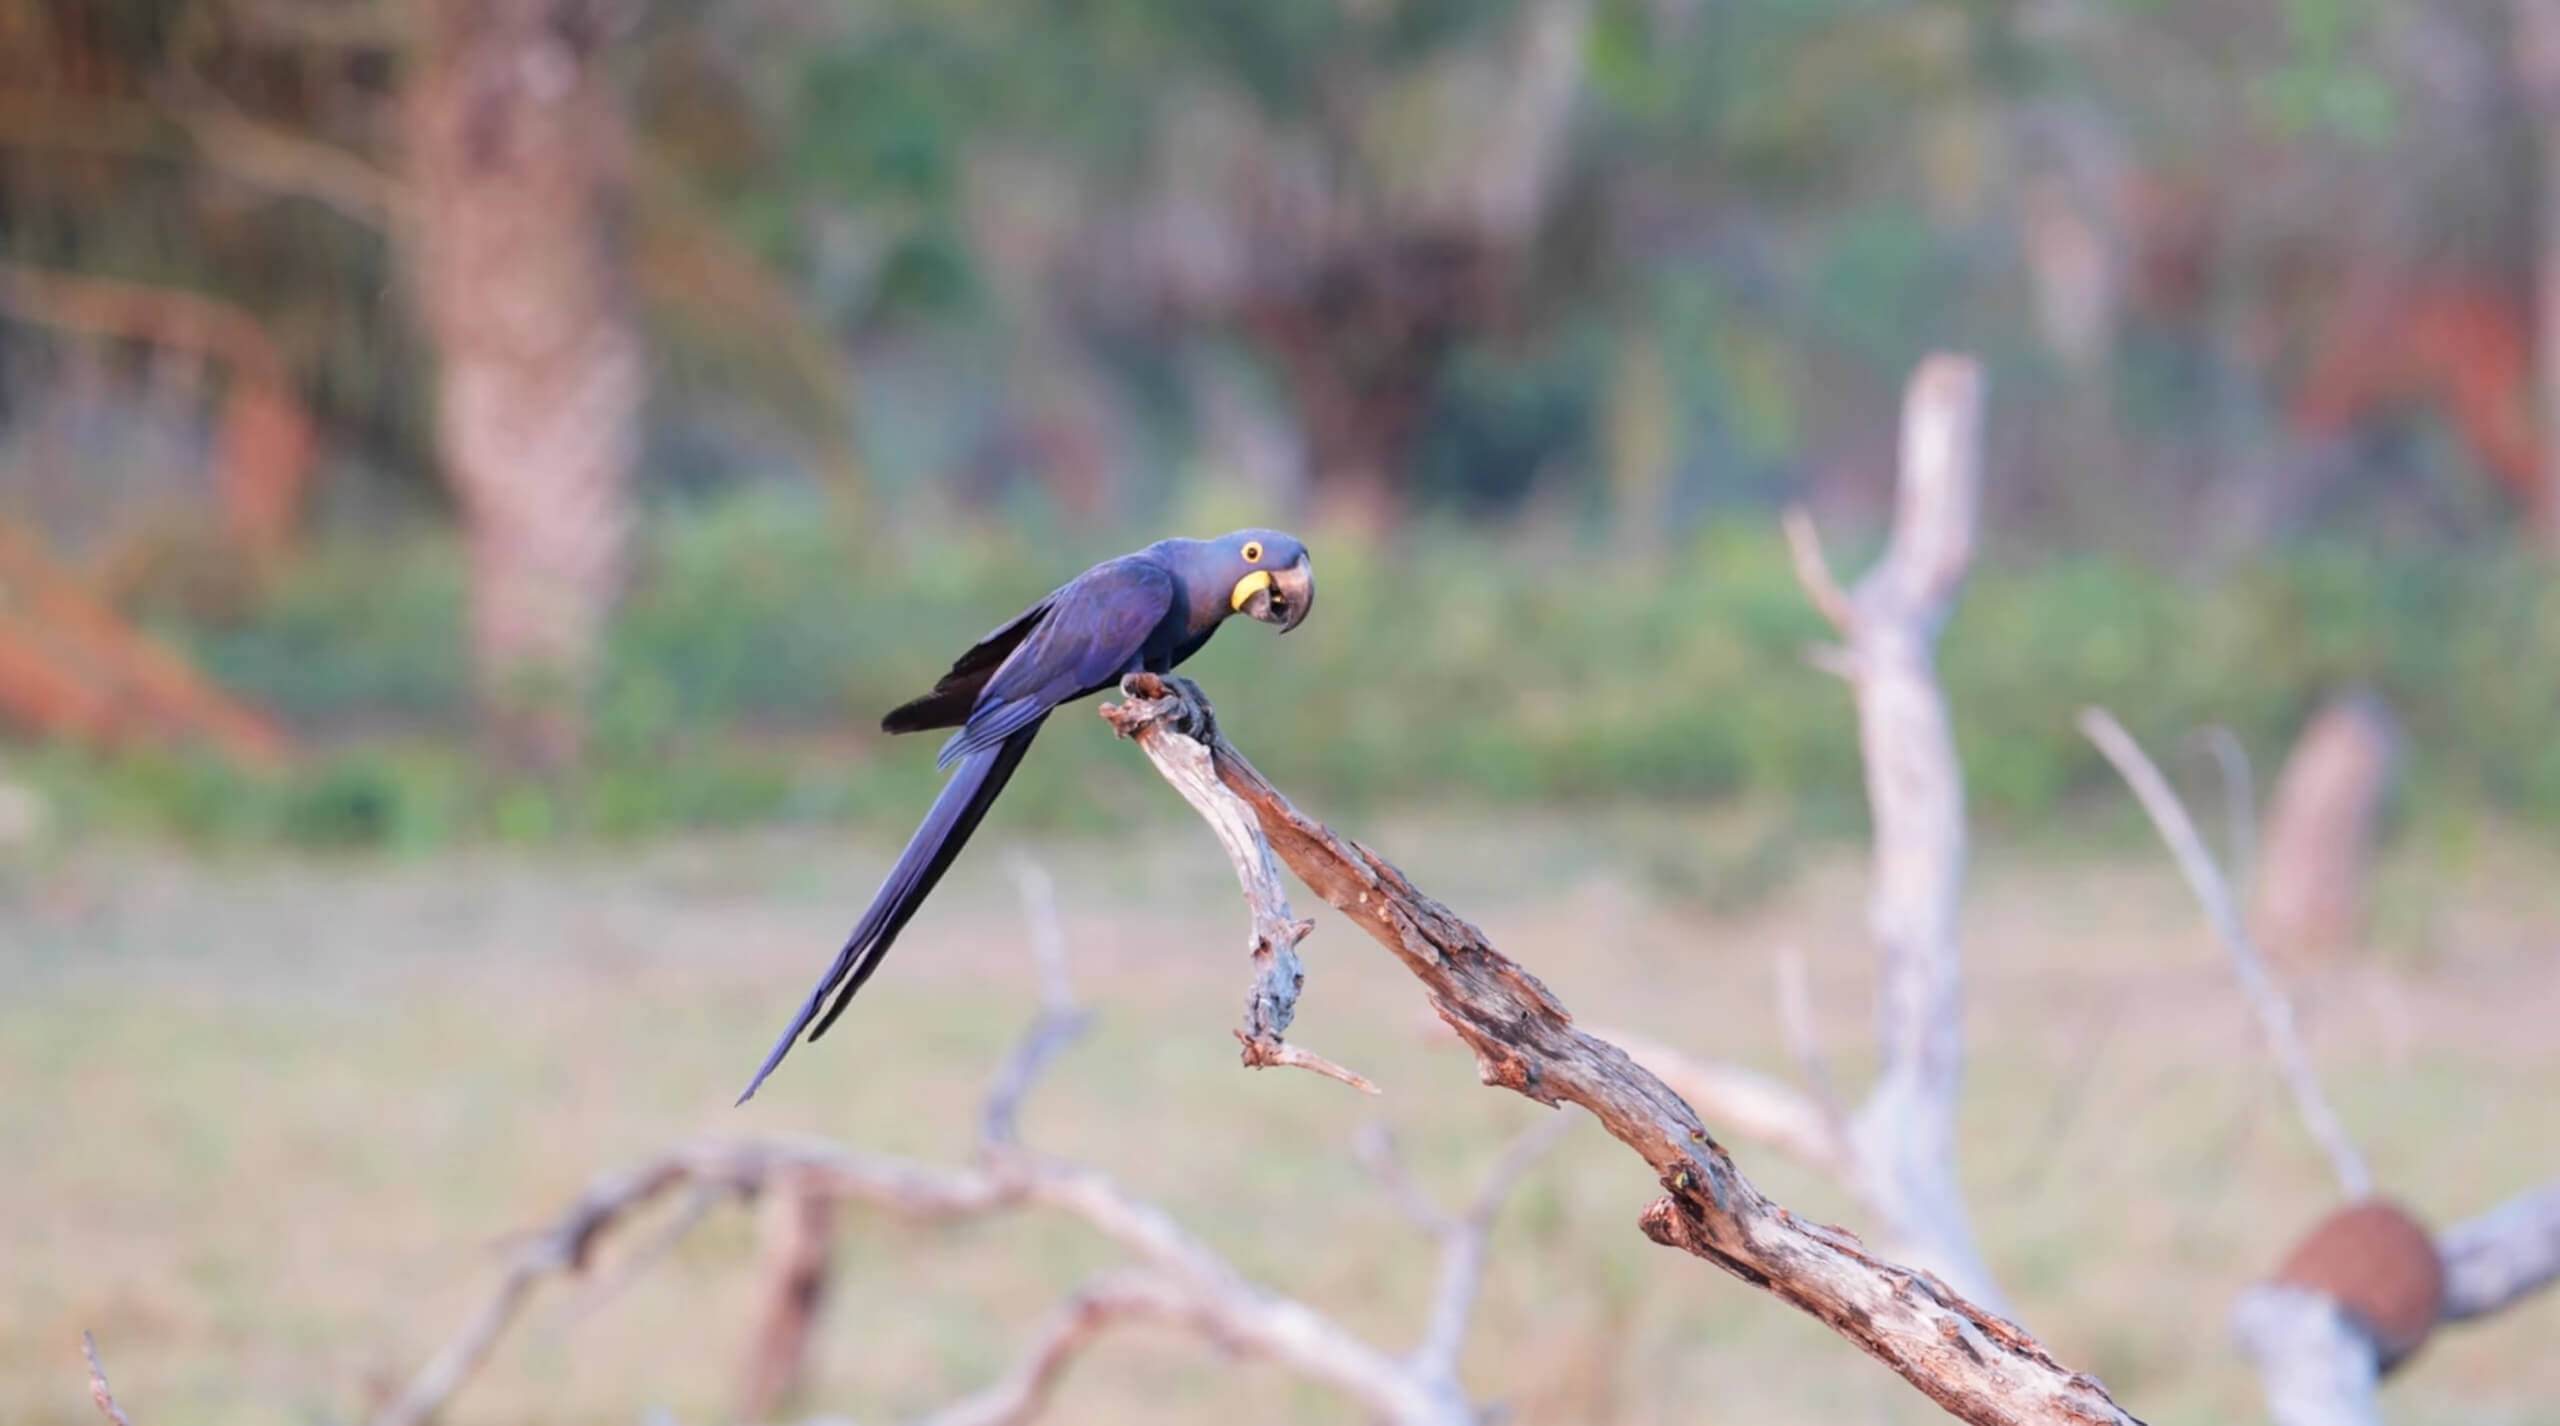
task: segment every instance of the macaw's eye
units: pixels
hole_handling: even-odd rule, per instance
[[[1242,548],[1241,554],[1244,560],[1249,563],[1259,563],[1263,556],[1264,548],[1260,541],[1248,541]]]

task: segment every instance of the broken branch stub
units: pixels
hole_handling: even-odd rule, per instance
[[[1212,727],[1200,732],[1196,697],[1174,698],[1162,680],[1141,674],[1123,681],[1124,702],[1104,710],[1116,730],[1133,739],[1195,808],[1214,800],[1189,779],[1200,762],[1179,744],[1197,745],[1221,786],[1248,807],[1260,839],[1298,878],[1393,954],[1421,983],[1435,1011],[1475,1053],[1481,1079],[1548,1105],[1578,1104],[1648,1163],[1666,1194],[1641,1213],[1638,1226],[1655,1241],[1687,1251],[1813,1315],[1960,1419],[1985,1425],[2134,1422],[2095,1379],[2065,1367],[2019,1326],[1968,1301],[1936,1277],[1877,1259],[1844,1230],[1809,1223],[1763,1196],[1739,1171],[1684,1100],[1617,1046],[1584,1031],[1534,975],[1496,950],[1480,930],[1420,891],[1392,864],[1301,813]]]
[[[1296,945],[1312,930],[1312,923],[1294,919],[1270,848],[1258,833],[1251,808],[1220,783],[1207,746],[1193,738],[1150,739],[1138,720],[1122,718],[1126,705],[1108,705],[1101,711],[1123,738],[1135,737],[1162,774],[1200,815],[1227,854],[1253,918],[1250,952],[1255,971],[1237,1037],[1243,1047],[1243,1062],[1252,1067],[1293,1066],[1305,1068],[1373,1094],[1379,1091],[1371,1081],[1285,1039],[1305,977]],[[1145,686],[1148,698],[1166,700],[1179,709],[1184,726],[1215,734],[1213,714],[1189,681],[1136,674],[1122,687]]]

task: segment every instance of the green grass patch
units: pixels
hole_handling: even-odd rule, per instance
[[[1065,576],[1131,542],[998,527],[950,533],[894,551],[854,540],[812,510],[766,501],[664,515],[652,525],[607,658],[590,766],[556,787],[505,782],[470,757],[463,564],[449,539],[324,548],[250,613],[219,620],[160,610],[155,621],[228,684],[266,702],[327,750],[291,775],[259,780],[182,753],[102,761],[53,750],[23,764],[72,824],[206,840],[421,848],[457,840],[639,837],[670,830],[778,821],[911,821],[937,784],[930,740],[878,736],[877,714],[927,685],[959,650]],[[1796,589],[1773,529],[1725,526],[1676,551],[1639,561],[1556,538],[1425,531],[1398,552],[1326,544],[1318,615],[1283,642],[1254,627],[1229,630],[1193,663],[1240,744],[1291,789],[1335,809],[1402,801],[1471,804],[1746,801],[1787,807],[1794,832],[1856,830],[1862,792],[1849,696],[1801,657],[1825,632]],[[2196,580],[2100,559],[1992,560],[1965,593],[1940,654],[1975,813],[1994,829],[2041,829],[2112,779],[2072,723],[2082,704],[2106,703],[2164,759],[2207,723],[2232,726],[2269,776],[2303,719],[2334,689],[2360,682],[2380,691],[2409,732],[2409,810],[2452,820],[2485,810],[2560,829],[2560,581],[2528,560],[2442,555],[2377,560],[2312,550]],[[1054,827],[1103,827],[1166,805],[1089,712],[1060,713],[1008,796],[1006,817]]]

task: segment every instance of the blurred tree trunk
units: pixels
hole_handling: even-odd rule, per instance
[[[1407,507],[1410,457],[1450,350],[1462,332],[1487,320],[1500,295],[1484,245],[1464,236],[1390,237],[1337,254],[1299,291],[1247,304],[1244,325],[1275,358],[1286,376],[1308,444],[1310,488],[1318,528],[1371,538],[1386,536],[1399,525]]]
[[[2540,164],[2537,227],[2538,365],[2543,438],[2540,499],[2526,503],[2536,520],[2536,532],[2546,549],[2560,554],[2560,0],[2513,0],[2514,56],[2519,84],[2533,118]]]
[[[495,753],[517,768],[556,772],[580,754],[589,686],[632,529],[630,482],[644,382],[641,345],[625,291],[613,232],[625,194],[624,122],[602,64],[614,7],[606,0],[414,0],[423,48],[407,116],[415,191],[414,254],[420,302],[440,356],[435,430],[443,464],[465,512],[471,553],[474,657],[485,732]]]

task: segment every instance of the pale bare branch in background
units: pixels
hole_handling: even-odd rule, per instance
[[[2257,855],[2256,838],[2257,811],[2252,770],[2245,746],[2229,727],[2217,724],[2200,731],[2199,738],[2216,763],[2222,777],[2226,834],[2225,854],[2233,885],[2246,888],[2254,882]]]
[[[2132,1422],[2095,1379],[2065,1367],[2017,1325],[1972,1303],[1936,1277],[1880,1260],[1845,1232],[1808,1222],[1768,1199],[1745,1179],[1687,1103],[1619,1047],[1581,1029],[1532,973],[1500,954],[1476,928],[1421,892],[1386,860],[1301,814],[1217,733],[1196,692],[1143,673],[1123,681],[1124,700],[1101,710],[1119,732],[1132,738],[1184,799],[1216,826],[1232,794],[1249,808],[1263,849],[1390,952],[1420,981],[1434,1008],[1475,1054],[1481,1079],[1548,1105],[1578,1104],[1651,1165],[1666,1193],[1642,1212],[1639,1227],[1656,1241],[1691,1253],[1807,1312],[1886,1365],[1956,1417],[1988,1426],[2027,1422]]]
[[[1784,511],[1782,521],[1798,581],[1815,607],[1837,631],[1845,636],[1855,627],[1857,615],[1849,596],[1836,580],[1810,512],[1797,505]]]
[[[2347,1203],[2315,1225],[2270,1278],[2244,1292],[2231,1312],[2230,1329],[2257,1365],[2269,1410],[2280,1426],[2379,1426],[2378,1383],[2417,1352],[2437,1325],[2487,1316],[2560,1279],[2560,1183],[2536,1189],[2441,1235],[2433,1235],[2401,1206],[2374,1197],[2370,1173],[2328,1100],[2294,1027],[2293,1008],[2247,933],[2230,892],[2182,802],[2135,740],[2103,709],[2089,708],[2080,715],[2081,728],[2134,791],[2202,905],[2264,1028],[2268,1047],[2307,1127],[2329,1156]]]
[[[1821,1042],[1818,1017],[1813,1004],[1809,969],[1801,949],[1791,942],[1780,946],[1775,959],[1776,996],[1781,1027],[1799,1072],[1837,1135],[1845,1135],[1846,1115]]]
[[[2447,1322],[2463,1322],[2494,1313],[2560,1281],[2560,1181],[2522,1193],[2494,1210],[2450,1229],[2437,1240],[2447,1277],[2444,1317]]]
[[[812,1342],[826,1303],[834,1259],[836,1203],[823,1180],[811,1175],[789,1174],[764,1189],[759,1320],[752,1331],[742,1383],[738,1420],[749,1422],[770,1420],[786,1402],[799,1397],[805,1385]]]
[[[1724,1121],[1842,1179],[1886,1227],[1895,1256],[1942,1274],[1971,1299],[1999,1310],[2004,1299],[1976,1244],[1956,1169],[1954,1122],[1962,1059],[1961,949],[1956,926],[1967,853],[1962,773],[1934,663],[1934,641],[1970,568],[1981,477],[1982,372],[1970,358],[1940,353],[1921,362],[1906,388],[1894,528],[1884,558],[1849,591],[1840,586],[1809,513],[1790,509],[1783,523],[1798,582],[1845,644],[1818,650],[1817,664],[1849,681],[1856,701],[1867,789],[1875,830],[1869,924],[1880,951],[1879,1076],[1856,1114],[1845,1115],[1819,1053],[1801,959],[1780,964],[1779,1009],[1811,1098],[1746,1069],[1715,1065],[1651,1043],[1635,1053]]]
[[[2185,808],[2158,769],[2109,712],[2091,707],[2080,714],[2080,727],[2129,785],[2168,847],[2205,912],[2261,1022],[2272,1055],[2291,1092],[2304,1125],[2327,1154],[2346,1198],[2365,1198],[2372,1190],[2371,1173],[2324,1093],[2296,1029],[2292,1005],[2272,979],[2228,888]]]
[[[1846,1175],[1850,1151],[1839,1119],[1816,1097],[1780,1079],[1739,1064],[1705,1059],[1646,1035],[1614,1025],[1593,1027],[1592,1033],[1619,1046],[1728,1135],[1764,1144],[1819,1172]]]
[[[93,1334],[84,1330],[82,1337],[84,1354],[88,1371],[88,1387],[93,1402],[102,1415],[114,1426],[132,1426],[131,1421],[116,1400],[106,1377]]]
[[[2259,1365],[2262,1387],[2271,1414],[2280,1426],[2381,1426],[2376,1392],[2379,1378],[2376,1355],[2366,1335],[2333,1300],[2319,1293],[2275,1284],[2259,1284],[2243,1294],[2232,1312],[2232,1330]]]
[[[2493,1314],[2560,1280],[2560,1182],[2540,1187],[2432,1238],[2400,1209],[2371,1199],[2350,1204],[2313,1231],[2272,1278],[2246,1291],[2232,1310],[2231,1329],[2259,1368],[2265,1397],[2278,1426],[2377,1426],[2381,1418],[2376,1392],[2381,1379],[2413,1357],[2436,1327]]]
[[[1433,1205],[1406,1172],[1390,1131],[1382,1124],[1369,1125],[1356,1143],[1361,1160],[1408,1218],[1441,1241],[1441,1257],[1427,1331],[1410,1359],[1418,1370],[1453,1377],[1480,1290],[1493,1220],[1523,1174],[1550,1151],[1575,1124],[1570,1111],[1517,1135],[1489,1168],[1473,1202],[1464,1214],[1450,1214]]]
[[[760,1419],[796,1387],[824,1290],[835,1206],[850,1199],[919,1223],[984,1216],[1023,1207],[1045,1207],[1073,1216],[1125,1248],[1138,1264],[1093,1280],[1061,1307],[1016,1367],[982,1391],[921,1418],[925,1426],[1016,1426],[1037,1416],[1075,1354],[1111,1324],[1141,1318],[1188,1328],[1230,1350],[1260,1356],[1345,1393],[1377,1419],[1409,1426],[1475,1426],[1481,1418],[1456,1375],[1456,1361],[1484,1273],[1487,1235],[1502,1198],[1571,1121],[1542,1124],[1502,1151],[1466,1215],[1445,1216],[1411,1193],[1442,1246],[1438,1280],[1421,1346],[1402,1358],[1377,1349],[1314,1308],[1250,1281],[1165,1212],[1094,1169],[1039,1154],[1019,1144],[1019,1105],[1041,1072],[1090,1019],[1074,1004],[1052,882],[1035,862],[1015,863],[1042,985],[1040,1008],[989,1091],[975,1164],[951,1170],[871,1155],[813,1139],[709,1140],[678,1147],[631,1169],[601,1178],[555,1224],[520,1243],[497,1289],[372,1426],[417,1426],[435,1417],[481,1365],[535,1288],[549,1276],[583,1273],[606,1234],[665,1195],[683,1189],[697,1202],[774,1196],[780,1232],[771,1240],[766,1313],[750,1357],[743,1419]],[[700,1221],[690,1202],[680,1224]]]

